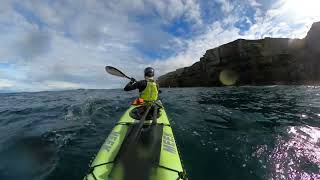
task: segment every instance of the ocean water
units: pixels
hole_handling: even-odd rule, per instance
[[[190,180],[202,180],[223,179],[227,180],[244,179],[248,180],[281,179],[320,179],[320,87],[304,86],[275,86],[253,87],[240,87],[200,88],[164,89],[161,97],[172,125],[182,160]],[[124,92],[120,90],[75,90],[73,91],[0,94],[0,180],[7,180],[58,180],[82,179],[88,169],[89,162],[95,155],[113,127],[138,92]]]

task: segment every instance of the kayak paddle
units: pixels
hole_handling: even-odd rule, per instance
[[[123,77],[131,80],[132,79],[119,70],[111,66],[106,66],[105,68],[106,72],[107,72],[112,75],[118,76],[119,77]]]

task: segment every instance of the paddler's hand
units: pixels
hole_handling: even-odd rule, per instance
[[[131,77],[130,80],[131,85],[132,84],[136,82],[136,80],[135,79]]]

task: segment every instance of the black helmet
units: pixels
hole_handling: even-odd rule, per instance
[[[151,67],[147,67],[146,69],[145,67],[144,74],[145,76],[149,77],[153,77],[154,75],[154,69]]]

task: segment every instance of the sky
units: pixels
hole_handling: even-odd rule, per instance
[[[142,80],[144,68],[150,66],[155,68],[157,77],[181,67],[189,66],[198,61],[207,50],[240,38],[249,39],[257,39],[268,37],[304,38],[313,22],[320,21],[320,0],[186,0],[53,0],[0,0],[0,92],[43,91],[75,89],[81,88],[90,89],[103,89],[122,88],[128,80],[109,75],[103,70],[106,65],[117,67],[131,77]]]

